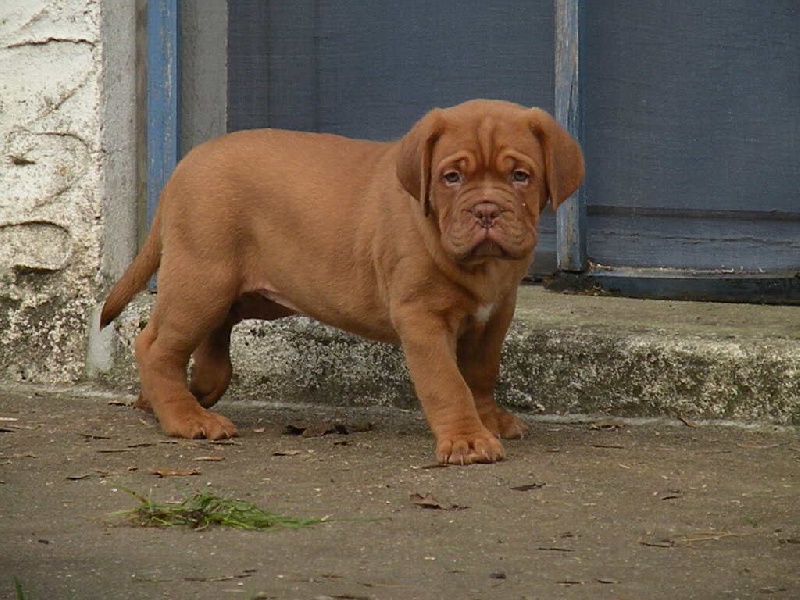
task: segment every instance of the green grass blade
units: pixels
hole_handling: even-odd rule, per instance
[[[141,503],[137,507],[129,511],[115,513],[115,515],[124,515],[129,524],[145,527],[158,527],[185,526],[196,529],[203,529],[213,526],[262,531],[278,528],[289,528],[296,529],[310,526],[320,522],[316,519],[305,519],[281,515],[265,511],[253,503],[225,498],[206,492],[200,492],[176,505],[161,504],[141,495],[130,492]]]

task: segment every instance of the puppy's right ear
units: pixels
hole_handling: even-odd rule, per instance
[[[432,161],[433,149],[443,130],[443,110],[435,109],[428,113],[400,140],[396,166],[396,176],[405,190],[423,204],[424,213],[426,217],[431,213],[431,206],[429,197],[431,181]]]

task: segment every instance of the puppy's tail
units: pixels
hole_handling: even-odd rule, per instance
[[[118,316],[134,296],[144,288],[150,278],[159,268],[161,258],[162,246],[160,220],[160,210],[157,210],[148,235],[141,250],[119,280],[113,286],[106,299],[101,312],[100,323],[101,328],[105,327]]]

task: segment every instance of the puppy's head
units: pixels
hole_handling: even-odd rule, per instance
[[[454,261],[466,264],[495,259],[529,260],[536,242],[536,227],[541,212],[549,199],[554,209],[577,189],[584,177],[583,157],[578,143],[546,112],[500,101],[475,100],[447,109],[435,109],[422,118],[401,141],[397,164],[397,176],[404,188],[419,201],[426,217],[436,220],[444,250]]]

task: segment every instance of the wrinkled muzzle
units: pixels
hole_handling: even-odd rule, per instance
[[[451,211],[444,211],[440,216],[440,227],[442,234],[442,243],[445,250],[455,261],[465,263],[490,259],[500,259],[517,260],[527,258],[533,250],[536,242],[536,234],[529,216],[523,207],[501,193],[487,193],[483,189],[481,194],[457,200]]]

